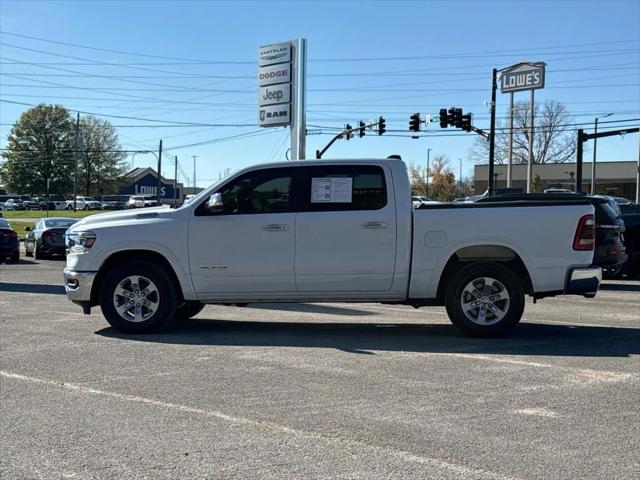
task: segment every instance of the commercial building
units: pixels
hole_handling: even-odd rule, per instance
[[[596,162],[596,193],[625,197],[631,199],[635,199],[637,171],[638,166],[636,161],[617,161],[613,162]],[[575,190],[576,163],[557,163],[553,164],[533,164],[532,183],[532,191],[541,192],[549,188],[564,188]],[[476,194],[483,194],[488,189],[488,165],[474,165],[474,190]],[[526,192],[527,165],[523,164],[512,165],[512,188],[521,188]],[[507,184],[507,165],[494,165],[495,188],[505,188]],[[592,162],[584,162],[582,168],[582,191],[588,193],[591,189]]]

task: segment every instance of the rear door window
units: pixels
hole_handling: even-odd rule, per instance
[[[387,204],[388,196],[384,171],[380,166],[362,165],[326,165],[328,166],[305,167],[300,179],[303,184],[302,211],[338,211],[361,210],[378,210],[384,208]]]

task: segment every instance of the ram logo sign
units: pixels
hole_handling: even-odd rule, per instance
[[[264,126],[271,126],[286,125],[290,123],[290,104],[280,104],[282,105],[264,106],[259,108],[259,125]]]
[[[501,92],[506,93],[544,88],[545,78],[545,63],[521,63],[503,70],[501,77]]]

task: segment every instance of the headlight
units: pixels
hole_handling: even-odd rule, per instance
[[[84,231],[82,232],[74,232],[66,234],[66,244],[69,250],[69,253],[81,253],[85,252],[93,246],[95,242],[97,237],[95,233],[91,231]]]

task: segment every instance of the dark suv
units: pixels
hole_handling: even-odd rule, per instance
[[[602,267],[604,278],[619,278],[622,273],[622,268],[628,257],[624,243],[624,236],[625,226],[624,221],[620,218],[617,207],[611,205],[609,199],[602,197],[588,197],[594,206],[595,210],[595,247],[593,264]]]

